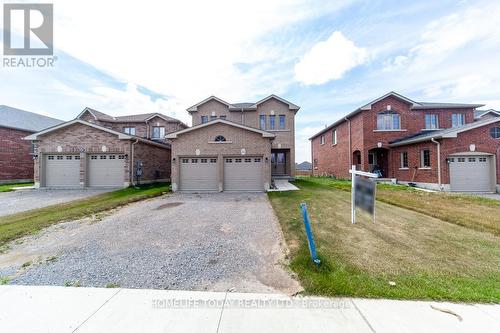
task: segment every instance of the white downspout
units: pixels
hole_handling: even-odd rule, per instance
[[[134,145],[138,143],[139,141],[137,138],[136,141],[132,143],[131,148],[131,168],[130,166],[131,171],[131,175],[132,179],[131,183],[134,187],[136,185],[134,175]]]
[[[433,138],[431,138],[431,142],[435,143],[437,146],[437,159],[438,177],[438,182],[439,188],[442,192],[443,189],[441,177],[441,158],[440,143]]]

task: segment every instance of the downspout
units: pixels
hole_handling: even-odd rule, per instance
[[[442,192],[443,189],[441,177],[441,158],[440,143],[433,138],[431,138],[431,142],[435,143],[437,146],[437,159],[438,177],[438,182],[439,188]]]
[[[131,144],[131,168],[130,166],[131,172],[131,176],[132,180],[131,184],[134,186],[136,185],[134,175],[134,147],[139,141],[137,138],[136,141]]]
[[[348,169],[351,169],[353,163],[352,158],[352,152],[351,135],[351,122],[347,117],[343,118],[348,122],[348,130],[349,148],[349,164]]]

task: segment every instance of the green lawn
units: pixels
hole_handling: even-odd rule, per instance
[[[18,187],[23,187],[32,186],[35,184],[33,183],[19,183],[15,184],[4,184],[0,185],[0,192],[8,192],[13,191],[13,188]]]
[[[348,182],[333,182],[328,179],[303,178],[294,182],[302,191],[269,193],[270,200],[278,216],[288,245],[291,251],[291,269],[297,273],[306,293],[333,296],[345,296],[406,299],[426,299],[485,302],[500,302],[500,237],[494,231],[498,229],[498,224],[491,223],[491,232],[484,232],[471,227],[446,222],[432,216],[436,212],[419,213],[416,207],[409,209],[378,201],[377,206],[377,222],[373,223],[370,217],[360,213],[357,225],[350,224],[350,195]],[[312,264],[309,255],[299,206],[302,201],[307,203],[319,254],[323,264],[319,269]],[[481,210],[485,207],[500,215],[500,204],[468,197],[459,200],[445,195],[438,198],[449,204],[455,200],[457,209],[466,204],[470,210]],[[379,200],[385,201],[416,194],[415,190],[395,186],[382,185],[378,190]],[[435,200],[433,196],[419,200]],[[445,207],[451,211],[451,205]]]
[[[161,195],[170,190],[169,184],[162,183],[158,184],[142,185],[137,188],[132,187],[102,194],[61,204],[54,205],[6,216],[0,217],[0,246],[12,240],[28,234],[34,233],[48,226],[59,222],[79,219],[94,214],[102,212],[137,201]]]

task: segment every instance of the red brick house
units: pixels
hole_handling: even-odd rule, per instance
[[[171,145],[165,139],[165,134],[188,127],[180,121],[159,113],[114,117],[86,107],[75,119],[49,128],[30,135],[24,139],[35,143],[35,159],[34,172],[35,186],[45,188],[126,187],[133,184],[169,181],[171,172]]]
[[[313,171],[313,175],[330,175],[341,178],[348,178],[350,165],[356,165],[358,169],[369,171],[379,170],[384,178],[392,179],[404,184],[413,183],[420,187],[449,191],[465,191],[492,192],[500,190],[500,115],[495,111],[481,112],[475,109],[484,105],[472,104],[416,102],[393,91],[357,109],[311,137]]]
[[[13,183],[29,182],[33,181],[33,168],[34,164],[33,157],[33,148],[31,142],[22,139],[26,136],[62,122],[61,120],[22,110],[3,105],[0,105],[0,184]]]

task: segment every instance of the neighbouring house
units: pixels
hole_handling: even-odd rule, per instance
[[[164,138],[167,133],[188,127],[178,120],[159,113],[114,117],[86,107],[76,119],[60,124],[30,135],[24,139],[35,142],[35,161],[34,172],[35,186],[45,188],[125,187],[133,184],[169,181],[171,169],[170,163],[171,149],[170,145]]]
[[[307,171],[312,169],[312,164],[310,162],[306,161],[305,161],[301,163],[296,165],[296,170]]]
[[[341,178],[348,178],[351,164],[364,171],[379,171],[383,177],[405,184],[412,183],[417,186],[432,189],[450,191],[492,192],[500,190],[500,119],[493,110],[480,113],[475,109],[484,105],[476,104],[416,102],[393,91],[357,109],[311,137],[313,171],[313,175],[330,175]]]
[[[33,169],[34,171],[33,148],[32,143],[22,139],[26,136],[52,126],[62,123],[64,121],[53,118],[3,105],[0,105],[0,184],[10,183],[31,182],[34,178]]]
[[[475,110],[474,113],[474,117],[475,119],[479,119],[489,117],[500,117],[500,111],[495,110],[491,109],[487,109],[489,110]]]
[[[276,178],[292,179],[295,171],[295,116],[300,107],[275,95],[271,95],[257,102],[243,103],[229,103],[214,96],[210,97],[187,109],[191,116],[193,126],[167,135],[166,138],[172,140],[172,190],[177,191],[266,191],[272,186],[272,180]]]

